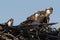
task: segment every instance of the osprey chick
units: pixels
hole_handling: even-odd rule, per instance
[[[35,12],[32,16],[28,17],[27,20],[31,20],[36,21],[42,23],[48,23],[50,19],[49,17],[51,13],[52,15],[53,9],[52,7],[49,7],[47,8],[43,11],[39,11]]]
[[[12,18],[8,20],[7,23],[8,26],[12,26],[13,24],[13,19]]]

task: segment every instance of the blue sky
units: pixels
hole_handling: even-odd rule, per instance
[[[17,25],[23,21],[29,16],[33,14],[35,11],[42,10],[48,7],[53,7],[54,8],[53,13],[50,17],[50,22],[58,22],[58,24],[52,27],[56,27],[60,25],[60,12],[59,14],[60,10],[60,0],[0,0],[0,23],[2,23],[6,22],[9,18],[13,18],[14,20],[14,25]]]

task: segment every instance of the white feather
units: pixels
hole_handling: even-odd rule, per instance
[[[13,22],[9,21],[8,24],[8,26],[11,26],[11,23]]]

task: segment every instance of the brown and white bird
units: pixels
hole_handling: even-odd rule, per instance
[[[27,18],[27,20],[30,20],[37,21],[38,16],[40,15],[40,11],[36,12],[32,15]]]
[[[34,22],[44,23],[48,23],[50,19],[49,15],[50,16],[51,13],[52,15],[53,9],[52,7],[49,7],[47,8],[46,9],[42,11],[38,11],[36,12],[32,15],[27,18],[28,19],[21,23],[22,24],[26,24]]]
[[[6,27],[9,27],[13,26],[13,19],[12,18],[7,21],[8,22],[2,23],[0,25],[0,30],[2,30]]]
[[[27,20],[32,20],[42,23],[48,23],[50,19],[49,15],[50,16],[51,13],[52,15],[53,9],[52,7],[49,7],[47,8],[43,11],[39,11],[35,12],[32,16],[28,17]]]
[[[53,12],[53,8],[51,7],[46,8],[44,11],[40,11],[40,15],[38,17],[39,22],[40,20],[40,23],[49,23],[50,17],[49,17],[52,13]]]
[[[12,26],[13,25],[13,21],[14,21],[12,18],[8,20],[6,24],[8,25],[6,26]]]
[[[47,23],[46,21],[47,24],[50,20],[50,17],[49,17],[52,13],[53,12],[53,8],[51,7],[49,7],[45,9],[45,13],[42,14],[46,17],[45,18],[44,21],[46,18]]]

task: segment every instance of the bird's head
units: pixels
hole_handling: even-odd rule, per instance
[[[13,21],[12,17],[11,19],[9,19],[7,23],[9,27],[10,26],[11,26],[13,22]]]
[[[49,16],[51,13],[52,15],[53,9],[52,7],[49,7],[45,9],[46,15],[47,16]]]

